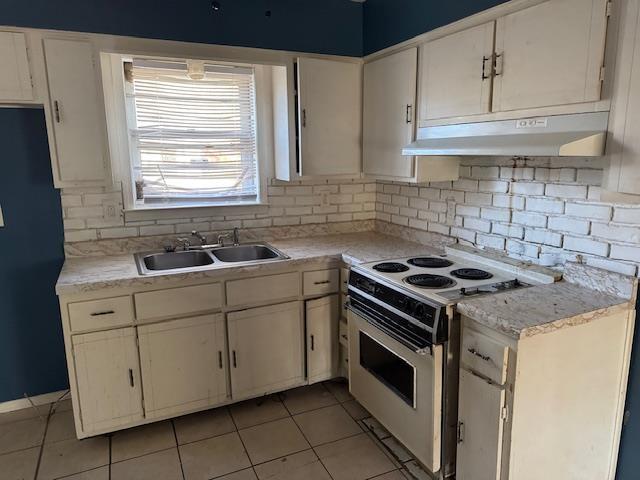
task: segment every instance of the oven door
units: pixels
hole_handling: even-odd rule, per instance
[[[348,314],[349,322],[349,381],[351,394],[433,473],[439,472],[441,464],[443,346],[434,344],[430,353],[417,352],[383,332],[367,314],[351,307]]]

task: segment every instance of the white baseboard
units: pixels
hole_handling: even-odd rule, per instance
[[[0,403],[0,413],[5,413],[26,408],[31,407],[31,403],[25,398],[18,399]],[[66,390],[60,390],[62,391],[53,392],[30,397],[31,402],[36,405],[43,405],[57,401],[63,395],[68,391]],[[68,396],[64,398],[70,398],[70,394]]]

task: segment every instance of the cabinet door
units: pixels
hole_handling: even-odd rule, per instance
[[[100,82],[97,75],[92,47],[91,43],[64,40],[44,39],[44,46],[52,114],[55,149],[57,156],[58,182],[69,185],[86,182],[97,183],[104,182],[106,178],[105,168],[106,152],[106,131],[103,100],[99,88]]]
[[[8,101],[33,100],[33,90],[29,65],[25,36],[23,33],[9,32],[0,32],[0,63],[2,67],[0,70],[0,101]]]
[[[607,19],[606,8],[607,0],[551,0],[503,17],[497,21],[496,44],[497,63],[494,84],[493,111],[502,111],[594,101],[600,100],[601,82],[601,68],[603,64]]]
[[[495,22],[490,22],[424,44],[420,50],[420,100],[419,117],[421,122],[435,119],[480,114],[489,112],[491,91],[491,62],[493,50],[494,32]]]
[[[135,328],[124,328],[115,330],[72,336],[72,342],[77,389],[82,422],[83,433],[112,429],[129,424],[143,418],[142,398]]]
[[[227,399],[227,379],[224,318],[218,314],[176,320],[138,327],[140,357],[146,417],[151,418],[178,414],[219,404]]]
[[[459,407],[459,423],[456,476],[460,480],[499,480],[502,455],[502,442],[504,425],[503,412],[505,401],[505,394],[504,389],[485,380],[462,368],[460,374]]]
[[[411,178],[414,173],[414,158],[401,155],[401,149],[413,141],[414,129],[414,118],[413,111],[415,104],[417,76],[417,48],[411,48],[365,64],[364,71],[363,143],[363,170],[366,175],[386,177]]]
[[[304,336],[300,302],[291,302],[272,306],[264,307],[229,313],[227,317],[231,374],[232,397],[236,400],[272,392],[299,385],[304,382],[303,353]]]
[[[333,378],[337,375],[338,355],[338,325],[340,313],[339,295],[333,295],[323,298],[306,301],[306,317],[307,373],[309,384]]]
[[[305,176],[342,175],[355,175],[361,173],[362,107],[362,64],[305,58],[298,58],[298,84],[300,131],[300,174]]]

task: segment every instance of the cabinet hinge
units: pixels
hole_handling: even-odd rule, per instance
[[[606,12],[606,17],[611,17],[613,12],[613,3],[612,1],[608,1],[606,5],[606,9],[605,14]]]
[[[600,70],[600,81],[604,83],[606,71],[606,67],[604,66],[602,66]]]
[[[506,422],[508,419],[508,409],[506,406],[502,408],[501,413],[501,419]]]

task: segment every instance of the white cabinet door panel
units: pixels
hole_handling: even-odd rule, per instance
[[[361,171],[362,109],[362,65],[358,63],[341,62],[308,58],[298,58],[298,89],[300,113],[300,147],[301,163],[300,174],[306,176],[343,175],[359,175]]]
[[[490,22],[427,43],[421,46],[420,53],[420,102],[419,117],[421,121],[461,116],[489,113],[491,89],[491,62],[493,47],[495,22]]]
[[[363,143],[363,170],[365,175],[404,178],[412,178],[414,173],[414,158],[401,155],[401,150],[413,140],[414,131],[413,110],[415,106],[417,75],[417,48],[411,48],[365,64],[364,71]]]
[[[312,300],[306,302],[307,358],[307,374],[309,383],[314,383],[332,378],[337,375],[338,357],[338,325],[340,313],[339,300],[339,295],[335,294],[323,298]]]
[[[92,45],[86,42],[50,39],[44,39],[44,46],[52,114],[55,145],[57,156],[59,182],[72,183],[91,182],[96,183],[106,181],[106,130],[103,99],[100,90],[100,82],[96,71]]]
[[[33,100],[33,88],[32,84],[26,43],[25,34],[17,32],[10,32],[4,31],[0,33],[0,65],[3,65],[0,69],[0,101],[8,101]]]
[[[227,400],[227,388],[225,334],[223,314],[217,314],[176,320],[138,327],[139,344],[146,417],[151,418],[177,414],[216,405]]]
[[[143,418],[142,396],[135,328],[123,328],[114,330],[73,336],[72,341],[80,414],[82,421],[82,429],[84,433],[112,429],[130,424]]]
[[[459,409],[459,433],[457,455],[456,478],[460,480],[500,480],[504,423],[502,411],[505,403],[505,392],[503,388],[490,383],[466,370],[460,369]]]
[[[494,85],[493,111],[503,111],[595,101],[599,100],[601,88],[600,71],[603,61],[607,22],[606,9],[607,0],[551,0],[498,19],[496,31],[496,52],[498,56]]]
[[[301,310],[301,303],[296,301],[272,306],[256,308],[227,314],[232,394],[234,400],[265,394],[299,385],[304,381],[303,356],[304,337]]]

